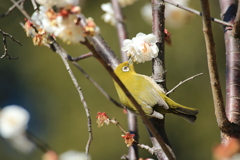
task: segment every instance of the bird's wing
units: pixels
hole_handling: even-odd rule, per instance
[[[147,76],[141,75],[140,76],[142,77],[138,77],[136,76],[137,79],[144,78],[146,79],[144,86],[140,83],[132,84],[137,92],[133,92],[136,93],[137,93],[139,101],[142,101],[143,104],[143,102],[149,106],[153,106],[152,107],[156,105],[161,106],[165,109],[168,109],[169,107],[168,105],[161,96],[160,93],[164,94],[162,88],[155,83],[153,79]],[[140,103],[142,102],[138,102]]]

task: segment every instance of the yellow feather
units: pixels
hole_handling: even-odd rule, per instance
[[[178,115],[182,117],[188,121],[193,123],[196,119],[196,114],[198,114],[198,110],[193,108],[186,107],[175,102],[166,96],[164,90],[158,85],[157,85],[153,79],[147,76],[136,73],[134,69],[133,64],[127,61],[120,64],[114,71],[119,78],[132,95],[142,108],[146,115],[150,117],[160,118],[161,119],[163,118],[162,114],[168,113],[172,113]],[[138,113],[135,107],[127,97],[125,94],[114,80],[114,84],[118,94],[121,103],[125,106],[131,111],[137,114]]]

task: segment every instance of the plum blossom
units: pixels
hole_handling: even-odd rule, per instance
[[[40,26],[47,32],[54,35],[55,36],[60,38],[64,41],[68,43],[77,43],[80,41],[84,41],[83,30],[79,25],[74,22],[78,20],[77,19],[76,14],[80,13],[80,8],[77,6],[73,6],[70,8],[63,8],[57,13],[51,9],[48,8],[43,6],[39,6],[39,11],[35,11],[32,16],[31,18],[36,24]]]
[[[179,8],[170,4],[166,3],[165,6],[165,18],[166,26],[168,27],[175,28],[179,28],[183,26],[183,25],[187,23],[190,18],[190,13]],[[146,3],[141,9],[141,13],[142,17],[148,24],[152,25],[152,8],[151,3]],[[189,6],[189,0],[171,0],[174,2],[187,7]]]
[[[103,18],[104,22],[109,23],[114,26],[116,24],[116,20],[114,15],[114,11],[112,7],[112,4],[110,3],[105,3],[101,5],[101,9],[105,12],[106,12],[106,13],[102,15],[102,20]]]
[[[59,156],[59,160],[86,160],[87,155],[86,154],[86,153],[73,150],[68,150],[70,151],[67,151],[63,153]],[[88,160],[91,160],[91,158],[88,154]]]
[[[16,136],[21,133],[25,132],[30,116],[28,112],[23,108],[19,106],[15,105],[11,105],[3,108],[0,113],[0,133],[3,138],[10,138]]]
[[[135,36],[137,37],[132,38],[132,40],[128,39],[123,40],[123,44],[122,51],[126,51],[128,57],[134,62],[140,63],[144,63],[145,61],[149,61],[156,57],[157,57],[159,50],[156,44],[157,40],[156,36],[153,34],[149,34],[147,35],[143,33],[139,33]]]
[[[127,147],[131,146],[135,141],[133,137],[135,136],[135,134],[131,134],[128,132],[126,133],[124,134],[126,135],[122,135],[122,139],[123,137],[125,140],[126,145],[127,143]]]
[[[36,0],[37,2],[38,3],[43,6],[49,7],[52,8],[50,7],[55,6],[59,8],[69,6],[67,5],[71,5],[75,6],[79,4],[79,0]]]
[[[104,123],[108,125],[110,121],[106,113],[104,112],[98,112],[96,117],[97,119],[98,127],[104,126],[103,125]]]
[[[152,25],[152,18],[153,20],[152,15],[152,7],[151,3],[146,3],[141,9],[140,11],[143,19],[150,25]]]
[[[118,0],[119,3],[121,7],[125,7],[131,5],[137,1],[138,0]]]
[[[3,108],[0,113],[0,135],[4,138],[10,141],[11,141],[12,146],[16,148],[18,150],[24,153],[28,153],[31,152],[35,145],[27,138],[25,134],[27,127],[28,122],[30,118],[28,111],[21,107],[16,105],[10,105]]]
[[[189,21],[191,13],[190,15],[190,13],[179,8],[175,6],[168,4],[166,4],[165,15],[166,21],[166,25],[172,28],[179,28],[181,27]],[[189,0],[173,0],[173,2],[175,2],[181,5],[188,7],[189,5]]]

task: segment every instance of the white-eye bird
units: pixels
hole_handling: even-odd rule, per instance
[[[126,61],[118,65],[114,71],[119,78],[132,95],[142,108],[145,113],[148,117],[154,117],[160,119],[164,119],[163,114],[167,113],[171,113],[180,116],[186,120],[192,123],[196,120],[196,115],[198,114],[198,110],[193,108],[186,107],[173,101],[173,100],[167,97],[163,89],[151,78],[147,76],[136,73],[133,66],[131,62]],[[114,80],[114,84],[121,102],[124,106],[134,113],[138,114],[138,111],[125,94],[116,82]]]

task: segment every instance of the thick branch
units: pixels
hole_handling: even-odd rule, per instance
[[[123,41],[128,38],[127,35],[127,33],[126,24],[124,23],[123,14],[119,4],[117,0],[111,0],[114,12],[115,13],[116,25],[115,25],[117,30],[120,47],[121,49],[123,46]],[[135,137],[134,137],[136,141],[139,141],[138,126],[137,120],[137,116],[129,111],[128,111],[127,115],[128,121],[128,128],[130,133],[135,135]],[[131,160],[139,159],[138,147],[135,146],[137,145],[133,145],[129,147],[129,149],[128,158]],[[128,60],[127,54],[123,51],[120,49],[121,56],[121,60],[124,62]]]
[[[173,159],[172,155],[162,139],[161,136],[156,130],[152,124],[149,120],[139,104],[137,102],[121,81],[116,75],[113,70],[113,67],[116,66],[107,60],[110,60],[114,62],[116,61],[114,59],[114,61],[109,57],[113,57],[110,55],[106,56],[108,55],[106,54],[110,52],[104,53],[103,52],[105,50],[110,51],[106,48],[104,49],[101,47],[104,47],[104,45],[100,45],[102,42],[101,38],[98,36],[91,38],[94,43],[93,43],[95,46],[97,50],[86,40],[86,41],[82,43],[85,44],[99,61],[102,63],[105,68],[109,73],[115,81],[121,88],[132,103],[136,108],[142,119],[144,123],[148,128],[152,134],[157,140],[158,142],[161,146],[168,159]],[[101,52],[102,53],[104,54],[102,56]],[[99,50],[99,49],[103,49],[103,50]]]
[[[225,114],[223,97],[222,95],[220,83],[217,66],[215,49],[215,45],[213,37],[211,23],[210,16],[210,12],[208,0],[201,0],[201,5],[203,13],[203,31],[206,44],[207,56],[208,66],[210,78],[210,82],[212,90],[214,104],[215,112],[217,120],[218,126],[221,128],[223,125],[224,121],[228,120],[227,119]]]

